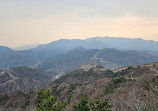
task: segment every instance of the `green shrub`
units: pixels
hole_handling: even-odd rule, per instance
[[[74,90],[78,87],[76,86],[82,86],[82,84],[76,84],[78,83],[74,84],[71,84],[68,92],[68,103],[70,103],[72,97],[73,91]]]
[[[74,103],[76,104],[72,107],[74,107],[74,111],[112,111],[111,108],[113,106],[109,105],[109,104],[107,99],[101,100],[102,99],[93,100],[95,101],[89,100],[89,99],[87,95],[85,95],[81,100],[79,103]]]
[[[109,104],[108,99],[100,100],[102,99],[98,99],[94,101],[93,100],[92,107],[92,111],[113,111],[111,110],[112,106]]]
[[[27,94],[26,94],[22,91],[17,91],[18,95],[25,96],[27,96]]]
[[[30,101],[28,99],[23,106],[20,108],[24,108],[30,105]]]
[[[79,103],[75,103],[74,107],[73,105],[75,111],[90,111],[91,109],[91,104],[87,95],[85,95],[81,100]]]
[[[60,96],[60,93],[62,93],[58,90],[57,89],[59,85],[57,85],[53,87],[52,90],[53,94],[56,96]]]
[[[150,87],[149,82],[146,82],[144,86],[144,87],[146,90],[150,90]]]
[[[123,77],[119,77],[121,78],[112,79],[112,82],[115,84],[123,83],[127,81],[127,79]]]
[[[106,95],[112,93],[114,93],[114,86],[110,86],[106,88],[105,93]]]
[[[64,102],[59,102],[56,104],[55,105],[56,99],[56,97],[52,96],[52,93],[48,90],[40,90],[38,93],[38,95],[36,100],[37,104],[36,102],[37,106],[37,110],[40,111],[63,111],[66,106],[66,103]]]
[[[109,77],[115,77],[116,76],[116,72],[115,74],[112,70],[106,70],[105,75]]]
[[[111,82],[109,82],[105,90],[105,95],[112,93],[114,93],[115,88],[119,87],[120,85],[120,84],[124,83],[128,81],[131,81],[123,77],[119,77],[121,78],[116,78],[111,80]]]
[[[88,70],[90,71],[84,71],[82,72],[82,76],[83,76],[87,77],[91,75],[93,71],[93,69]]]
[[[76,89],[77,85],[78,84],[71,84],[70,87],[70,92],[71,92]]]
[[[121,75],[125,75],[128,74],[129,71],[135,68],[132,67],[130,66],[129,65],[127,69],[123,69],[122,71],[116,73],[117,76]]]
[[[0,95],[0,102],[4,101],[5,100],[9,99],[9,98],[8,94],[2,94],[4,95]]]
[[[25,104],[25,106],[29,106],[30,105],[30,101],[28,99]]]
[[[132,67],[132,66],[128,66],[127,70],[135,69]]]

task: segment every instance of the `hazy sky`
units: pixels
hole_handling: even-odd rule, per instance
[[[90,37],[99,36],[127,37],[130,38],[141,38],[149,40],[158,40],[158,0],[0,0],[0,45],[3,45],[11,47],[15,47],[27,44],[42,43],[48,43],[54,40],[63,38],[74,39],[78,38],[82,39]]]

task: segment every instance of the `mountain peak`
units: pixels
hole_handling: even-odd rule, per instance
[[[78,69],[81,69],[85,71],[89,71],[91,69],[97,69],[104,68],[104,67],[99,65],[99,64],[95,62],[95,63],[84,65],[80,68]]]

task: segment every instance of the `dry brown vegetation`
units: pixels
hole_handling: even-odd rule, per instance
[[[89,69],[88,71],[85,71],[81,69],[74,71],[62,77],[55,81],[50,85],[49,89],[51,89],[54,96],[57,96],[57,101],[66,101],[68,104],[66,108],[67,111],[73,111],[73,107],[74,103],[79,102],[82,97],[86,94],[93,100],[97,98],[102,98],[100,99],[108,98],[110,103],[113,107],[112,108],[113,111],[157,111],[158,107],[158,63],[155,63],[151,64],[137,66],[127,67],[118,70],[114,70],[112,75],[107,74],[106,69],[105,69],[101,67],[97,68],[97,67]],[[28,110],[35,111],[36,109],[35,104],[36,92],[31,92],[30,95],[29,99],[28,99],[28,94],[20,95],[17,93],[13,93],[13,95],[8,95],[4,101],[3,99],[0,103],[1,110],[3,108],[8,108],[7,111],[9,111],[9,109],[13,110],[15,108],[16,111],[25,111],[23,110],[30,111]],[[27,100],[30,100],[29,101],[29,104],[26,104]],[[13,105],[8,106],[11,102],[12,104]]]

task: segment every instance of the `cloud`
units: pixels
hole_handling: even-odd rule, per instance
[[[125,13],[132,13],[136,15],[136,16],[140,16],[149,17],[158,16],[158,6],[157,8],[158,1],[156,0],[76,0],[44,0],[46,1],[40,0],[26,0],[28,1],[22,0],[18,0],[14,1],[12,0],[8,0],[6,1],[0,1],[0,11],[1,13],[0,18],[10,18],[10,17],[18,19],[33,18],[45,17],[47,15],[52,15],[56,16],[58,15],[73,14],[71,15],[76,14],[84,17],[85,16],[112,16],[110,17],[123,16],[127,14]]]

